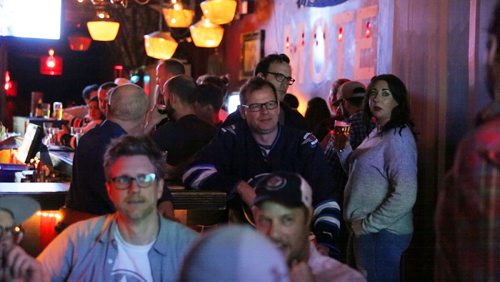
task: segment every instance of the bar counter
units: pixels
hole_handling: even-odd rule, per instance
[[[18,194],[30,196],[37,200],[41,205],[42,210],[56,210],[63,206],[65,197],[69,187],[69,183],[14,183],[0,182],[0,194]],[[175,209],[190,210],[222,210],[226,209],[226,192],[187,190],[180,186],[171,186],[170,189],[174,199],[173,203]]]

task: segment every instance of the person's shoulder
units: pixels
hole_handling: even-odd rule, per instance
[[[313,250],[314,246],[310,245],[310,250],[311,250],[309,259],[308,264],[310,266],[316,281],[367,281],[361,273],[347,265],[330,257],[320,254],[317,250]]]
[[[465,137],[460,143],[459,151],[463,154],[479,154],[485,159],[494,164],[500,167],[500,142],[497,140],[500,140],[500,115],[494,119],[492,119],[482,124],[474,130],[468,133]]]
[[[222,124],[222,127],[242,122],[243,120],[239,111],[237,110],[228,115]]]
[[[238,134],[242,129],[242,128],[241,124],[231,124],[229,125],[228,125],[221,127],[219,131],[221,135],[226,136],[237,136]]]
[[[477,128],[470,133],[466,136],[473,139],[477,142],[483,144],[496,144],[500,138],[500,115],[493,119],[492,119],[483,123]]]
[[[159,238],[162,238],[168,240],[172,239],[186,241],[184,242],[189,242],[194,240],[198,237],[198,233],[184,225],[174,221],[160,217],[160,231]]]
[[[293,140],[297,140],[298,141],[300,146],[302,146],[307,147],[315,149],[319,144],[318,140],[313,133],[293,127],[287,126],[282,126],[281,129],[283,133],[282,134],[282,135],[285,140],[285,142],[289,142]]]
[[[111,215],[102,215],[104,216],[99,216],[77,222],[67,227],[60,235],[75,239],[73,241],[80,243],[84,243],[81,241],[86,238],[91,238],[97,235],[105,224],[111,220]]]

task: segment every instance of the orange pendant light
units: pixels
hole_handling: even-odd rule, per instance
[[[172,37],[169,32],[156,31],[146,35],[144,35],[145,44],[145,48],[147,55],[154,58],[163,60],[171,58],[175,52],[178,44]]]
[[[221,26],[213,23],[207,19],[203,19],[191,26],[190,29],[191,36],[196,47],[200,47],[209,48],[218,47],[223,38],[224,30]]]
[[[221,25],[226,24],[232,21],[234,17],[236,9],[237,3],[235,0],[204,0],[200,5],[203,12],[204,16],[208,19],[213,23]]]
[[[167,8],[162,8],[163,15],[166,22],[168,26],[176,28],[185,28],[190,26],[192,22],[194,15],[194,10],[184,9],[182,2],[178,4],[176,0],[172,0],[171,6]]]

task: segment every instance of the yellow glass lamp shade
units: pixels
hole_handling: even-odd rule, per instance
[[[233,19],[236,11],[237,1],[233,0],[205,0],[200,5],[203,12],[204,16],[208,19],[213,23],[221,25],[231,22]]]
[[[203,19],[191,26],[190,29],[191,36],[196,47],[200,47],[209,48],[218,47],[223,38],[224,30],[220,25],[215,24],[211,23],[208,19]]]
[[[95,21],[91,21],[87,22],[87,27],[91,36],[93,40],[98,41],[113,41],[116,37],[118,33],[120,25],[119,22],[104,20],[97,20]]]
[[[192,22],[194,15],[194,10],[184,9],[182,3],[176,3],[170,8],[162,8],[163,15],[166,22],[170,27],[179,28],[185,28],[190,26]]]
[[[163,60],[171,58],[175,52],[178,44],[171,36],[169,32],[158,31],[145,35],[144,34],[145,45],[145,49],[148,56],[154,58]]]

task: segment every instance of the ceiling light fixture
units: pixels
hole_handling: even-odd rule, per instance
[[[177,0],[172,0],[170,5],[167,7],[162,7],[162,10],[165,21],[169,27],[178,28],[186,28],[190,26],[192,22],[194,15],[194,10],[185,9],[181,0],[180,4]]]
[[[175,52],[177,48],[178,44],[169,32],[162,32],[162,24],[163,20],[161,11],[160,9],[159,16],[159,30],[149,34],[144,35],[144,41],[146,53],[149,56],[154,58],[163,60],[171,58]]]
[[[236,10],[237,2],[234,0],[204,0],[200,5],[203,12],[204,16],[212,22],[212,23],[221,25],[226,24],[232,21],[234,17]]]
[[[223,38],[224,30],[221,26],[213,23],[209,19],[201,18],[203,19],[190,27],[191,36],[195,45],[195,46],[199,47],[208,48],[218,47]]]
[[[110,15],[102,8],[98,8],[96,15],[97,19],[87,22],[87,27],[90,34],[93,40],[98,41],[113,41],[116,37],[119,31],[120,23],[116,21],[111,20]]]

